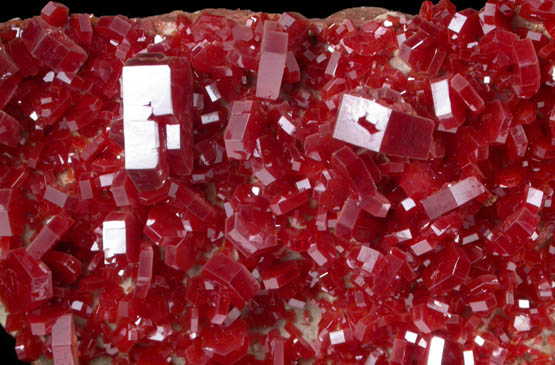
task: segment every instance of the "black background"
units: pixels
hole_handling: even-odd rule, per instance
[[[339,10],[351,7],[366,6],[383,7],[392,10],[396,10],[411,14],[417,13],[420,8],[421,0],[361,0],[357,1],[347,0],[321,0],[313,2],[300,0],[295,1],[287,0],[261,0],[255,1],[233,0],[229,1],[217,0],[172,1],[154,0],[135,0],[131,2],[119,0],[76,0],[74,1],[60,1],[70,8],[72,13],[91,13],[97,16],[121,14],[131,17],[149,16],[167,13],[177,9],[191,12],[207,8],[214,8],[245,9],[257,11],[280,13],[286,11],[297,11],[308,17],[325,17]],[[11,0],[9,6],[3,5],[0,11],[0,22],[16,17],[24,18],[40,14],[41,9],[47,1],[25,0]],[[476,1],[452,0],[459,10],[469,7],[480,9],[487,0]]]
[[[107,1],[103,0],[80,0],[76,1],[61,1],[70,8],[70,13],[91,13],[97,16],[121,14],[130,17],[142,17],[167,13],[177,9],[191,12],[207,8],[245,9],[264,12],[279,13],[286,11],[297,11],[310,18],[314,17],[323,18],[335,12],[346,8],[362,6],[376,6],[411,14],[416,14],[420,8],[421,1],[407,0],[403,1],[395,0],[340,1],[334,0],[329,1],[321,0],[314,3],[301,0],[294,1],[282,0],[275,0],[243,1],[239,0],[225,1],[208,0],[194,1],[164,1],[158,0],[152,1],[146,0],[129,2],[118,0]],[[11,0],[9,6],[4,5],[0,10],[0,23],[16,17],[23,18],[39,15],[40,11],[47,1]],[[14,349],[15,342],[13,338],[7,335],[0,325],[0,355],[4,364],[18,364]],[[459,10],[469,7],[480,9],[486,1],[472,1],[452,0]]]

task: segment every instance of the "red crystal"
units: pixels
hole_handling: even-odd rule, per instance
[[[77,347],[77,338],[73,316],[70,314],[64,314],[58,318],[52,327],[52,354],[55,364],[79,364],[79,353]]]
[[[446,52],[435,44],[432,38],[430,38],[424,31],[419,31],[400,44],[399,57],[406,63],[415,69],[415,71],[425,73],[433,76],[437,74],[443,64],[446,54]]]
[[[474,199],[484,193],[485,189],[481,183],[474,177],[469,177],[450,186],[441,189],[422,200],[422,204],[430,219],[436,218]]]
[[[82,265],[81,261],[72,255],[64,252],[54,250],[50,250],[43,255],[43,261],[50,269],[55,277],[68,284],[73,284],[80,278],[82,271]]]
[[[226,363],[233,364],[245,357],[249,344],[247,332],[248,332],[248,324],[242,320],[236,320],[230,327],[223,329],[217,326],[213,326],[207,327],[202,336],[202,349],[204,353],[216,363]]]
[[[10,147],[16,147],[19,142],[20,136],[20,123],[14,118],[8,114],[0,110],[0,143]]]
[[[435,114],[439,121],[439,130],[447,131],[458,127],[463,124],[466,118],[462,101],[451,85],[453,83],[447,78],[445,77],[440,79],[432,81],[430,85],[432,95]]]
[[[151,284],[153,272],[153,247],[147,242],[142,244],[140,249],[136,283],[135,286],[135,298],[145,298],[147,295]]]
[[[20,74],[24,77],[35,76],[39,71],[39,66],[35,60],[34,60],[26,46],[24,41],[20,38],[15,38],[6,43],[6,50],[12,60],[9,60],[3,57],[3,61],[10,66],[12,72],[14,72],[12,61],[15,62],[15,66],[17,67]],[[0,102],[0,106],[2,105]]]
[[[488,1],[481,10],[458,10],[450,1],[424,2],[416,16],[354,8],[325,19],[312,20],[292,12],[274,14],[212,10],[139,19],[71,13],[63,4],[48,2],[37,17],[0,23],[0,298],[7,314],[2,325],[15,336],[17,357],[30,362],[53,359],[55,364],[90,363],[107,356],[116,364],[158,364],[184,360],[191,364],[333,363],[452,364],[553,363],[553,355],[544,351],[555,339],[541,334],[553,328],[554,199],[555,113],[553,90],[555,83],[555,7],[551,0]]]
[[[295,261],[288,261],[286,262],[276,262],[271,266],[264,269],[261,273],[262,280],[265,288],[268,289],[276,289],[281,288],[298,278],[300,274],[299,270],[298,265]]]
[[[86,14],[71,14],[69,21],[71,28],[72,33],[71,34],[73,38],[78,44],[83,45],[88,45],[92,42],[93,34],[93,30],[91,22],[90,16]]]
[[[255,101],[247,100],[245,101],[234,101],[231,108],[229,121],[224,135],[224,139],[227,156],[230,159],[234,159],[245,160],[250,158],[254,149],[256,138],[259,132],[260,116],[258,103]]]
[[[505,143],[509,132],[509,128],[513,119],[512,115],[506,104],[498,100],[486,104],[486,111],[482,115],[483,124],[482,125],[481,131],[488,142],[494,144],[501,144]]]
[[[515,86],[515,90],[518,96],[524,98],[530,98],[538,92],[541,81],[539,62],[532,40],[528,39],[518,40],[515,42],[513,50],[517,68],[518,82]]]
[[[447,26],[451,41],[459,43],[459,47],[466,47],[469,42],[472,42],[482,35],[482,28],[480,24],[479,16],[477,11],[473,9],[466,9],[455,13]]]
[[[137,201],[137,192],[134,186],[128,176],[125,170],[121,170],[116,172],[113,178],[112,183],[110,188],[115,204],[120,207],[125,206],[135,205]]]
[[[226,236],[235,247],[245,256],[256,255],[264,253],[278,248],[278,244],[276,234],[271,227],[273,219],[270,214],[249,207],[240,208],[231,216],[227,218],[225,226],[226,230]]]
[[[0,189],[0,237],[11,237],[19,235],[24,229],[25,220],[24,215],[24,211],[22,208],[21,203],[22,195],[20,191],[16,189]]]
[[[41,17],[33,17],[23,33],[22,38],[32,56],[42,62],[56,72],[75,73],[79,70],[86,60],[88,56],[85,50],[78,45],[65,34],[61,29],[57,29],[48,24]]]
[[[160,246],[164,246],[171,242],[178,240],[186,235],[185,227],[179,217],[176,210],[170,208],[158,206],[151,207],[144,229],[144,234],[154,243]]]
[[[269,185],[275,181],[283,177],[284,172],[288,170],[287,162],[284,157],[279,153],[280,147],[281,147],[276,139],[269,135],[264,135],[256,140],[256,146],[254,152],[254,157],[252,160],[252,167],[254,176],[260,180],[265,185]]]
[[[141,231],[139,223],[133,212],[125,212],[112,212],[107,215],[102,223],[102,238],[105,261],[109,261],[117,255],[125,255],[132,262],[136,262],[139,257],[139,243]]]
[[[332,167],[337,171],[339,175],[345,179],[361,199],[375,195],[377,191],[375,183],[363,160],[356,155],[350,148],[345,146],[334,153],[331,159]]]
[[[9,251],[2,274],[3,278],[3,283],[0,289],[0,293],[3,302],[9,312],[18,312],[31,310],[38,307],[43,303],[47,302],[53,296],[52,277],[52,273],[43,262],[31,256],[23,248],[20,248]]]
[[[184,271],[188,271],[195,262],[194,248],[190,239],[180,239],[182,240],[172,242],[167,245],[165,249],[165,264],[176,269],[180,269]]]
[[[260,286],[257,281],[243,265],[226,256],[217,254],[213,256],[203,267],[203,272],[229,287],[233,294],[233,304],[242,309],[260,290]]]
[[[268,20],[264,22],[264,26],[257,77],[256,88],[256,97],[274,100],[278,99],[287,58],[287,51],[288,33],[277,31],[277,23]]]
[[[142,55],[128,60],[122,71],[122,86],[125,152],[127,156],[125,166],[129,176],[139,191],[157,190],[163,185],[167,177],[169,164],[171,173],[178,176],[189,175],[192,167],[192,123],[190,116],[192,105],[192,89],[189,62],[180,58],[162,58],[155,55]],[[143,82],[146,75],[151,75],[152,84]]]
[[[431,120],[417,116],[393,110],[383,106],[369,99],[348,94],[344,94],[340,105],[333,135],[333,138],[346,142],[377,152],[399,156],[421,159],[427,159],[431,147],[434,124]],[[375,128],[375,132],[368,131],[370,127]]]
[[[442,251],[426,269],[423,274],[423,279],[426,286],[431,292],[445,294],[454,289],[465,281],[468,276],[470,268],[470,261],[465,253],[460,247],[450,244]]]
[[[52,217],[33,239],[27,247],[27,253],[34,258],[39,259],[55,245],[71,227],[74,223],[73,219],[63,214],[59,214]]]
[[[485,110],[485,104],[483,99],[469,82],[461,75],[457,72],[450,80],[450,87],[461,100],[462,100],[469,111],[474,114],[479,114]]]
[[[183,184],[179,184],[172,182],[169,188],[168,196],[171,199],[169,203],[179,209],[186,210],[200,219],[207,223],[214,219],[217,213],[214,207],[210,204],[201,196]]]
[[[69,8],[62,4],[56,2],[50,1],[45,6],[41,11],[41,18],[53,26],[58,27],[64,26],[67,22],[69,12]]]

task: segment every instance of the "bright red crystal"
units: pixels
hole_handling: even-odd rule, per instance
[[[449,0],[423,3],[418,15],[384,14],[374,20],[355,9],[324,20],[310,20],[295,12],[276,14],[234,12],[232,17],[213,11],[140,19],[71,13],[65,5],[49,1],[37,17],[0,23],[0,299],[7,312],[5,330],[16,334],[16,353],[22,361],[53,358],[55,365],[85,363],[109,356],[114,364],[161,364],[184,360],[189,364],[286,364],[307,361],[317,364],[454,364],[553,363],[553,336],[542,334],[553,329],[555,262],[554,224],[555,138],[555,6],[551,0],[488,1],[481,10],[458,10]]]
[[[104,256],[106,262],[108,262],[117,255],[125,255],[129,261],[135,262],[138,260],[141,229],[138,219],[132,212],[122,212],[111,212],[105,217],[102,223],[102,237]]]
[[[260,115],[258,102],[249,100],[243,101],[234,101],[231,107],[229,119],[224,137],[226,151],[228,159],[234,159],[245,160],[250,158],[253,152],[255,145],[255,141],[259,133]]]
[[[539,89],[541,83],[541,79],[539,61],[534,46],[533,41],[529,39],[516,40],[513,50],[517,68],[517,83],[515,86],[515,90],[518,96],[522,98],[529,98],[536,94]]]
[[[180,269],[186,271],[190,269],[194,264],[195,262],[195,254],[192,239],[184,238],[177,241],[173,241],[167,244],[165,248],[165,264],[175,269]]]
[[[127,173],[139,191],[158,190],[164,183],[168,174],[168,166],[171,173],[176,176],[188,176],[192,168],[192,122],[191,118],[192,98],[192,88],[189,62],[183,58],[170,58],[152,53],[152,55],[139,55],[127,61],[122,73],[123,115],[124,124],[125,166]]]
[[[460,98],[451,85],[453,83],[447,78],[441,78],[430,82],[430,86],[433,99],[433,103],[435,111],[435,115],[439,121],[439,125],[438,128],[443,131],[448,131],[463,124],[466,118],[464,107]]]
[[[257,76],[256,91],[256,97],[273,100],[277,99],[279,95],[287,57],[287,53],[288,33],[277,31],[278,24],[268,20],[264,22],[264,29],[262,39],[259,64]]]
[[[245,306],[258,292],[260,290],[260,286],[256,279],[251,274],[243,265],[226,256],[220,255],[215,255],[203,266],[203,271],[209,276],[225,284],[232,292],[232,298],[235,305],[241,308]]]
[[[52,273],[44,263],[28,254],[22,247],[9,252],[2,270],[2,283],[0,287],[0,295],[4,304],[9,312],[19,312],[33,309],[48,301],[53,296],[52,277]]]
[[[271,214],[249,207],[243,207],[238,209],[233,215],[227,218],[225,226],[226,230],[226,236],[239,252],[246,256],[261,254],[278,248],[278,244],[276,234],[269,226],[274,225]]]
[[[450,244],[435,257],[433,261],[426,269],[423,273],[423,281],[427,288],[433,293],[437,293],[446,294],[464,282],[468,276],[470,268],[470,261],[465,253],[460,247]]]
[[[373,151],[396,156],[409,157],[419,159],[426,159],[431,147],[434,124],[431,120],[419,116],[397,111],[379,104],[367,98],[351,95],[344,93],[339,109],[333,134],[333,138]]]
[[[73,315],[69,314],[64,314],[58,318],[52,327],[52,354],[55,364],[66,364],[70,365],[79,363],[79,356],[76,332]]]
[[[422,200],[421,202],[430,219],[436,218],[472,200],[484,193],[485,189],[481,183],[474,177],[470,177],[441,189]]]
[[[74,223],[73,219],[63,214],[58,214],[50,219],[42,229],[38,233],[27,247],[27,253],[35,258],[39,259],[55,245],[71,227]]]
[[[151,284],[153,272],[153,249],[150,243],[146,241],[146,243],[141,244],[137,273],[137,277],[135,285],[135,297],[140,299],[144,299],[147,295]]]
[[[87,54],[85,50],[78,45],[59,28],[56,28],[46,22],[41,18],[35,16],[31,21],[23,33],[22,38],[32,56],[46,65],[56,72],[74,73],[79,70],[87,58]]]
[[[50,1],[45,6],[41,11],[41,17],[51,25],[54,26],[64,26],[68,20],[69,8],[62,4],[56,2]]]

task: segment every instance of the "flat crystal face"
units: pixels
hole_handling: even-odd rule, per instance
[[[96,362],[108,357],[116,364],[288,364],[292,363],[369,364],[553,364],[554,244],[555,108],[555,6],[550,0],[490,1],[480,9],[458,9],[449,0],[423,3],[417,14],[409,15],[372,8],[351,8],[325,19],[308,19],[295,11],[276,14],[218,9],[134,19],[122,15],[96,16],[76,13],[63,4],[49,1],[35,18],[0,23],[0,300],[6,313],[2,326],[15,336],[15,350],[20,360],[31,363],[53,360],[55,365]]]
[[[173,108],[171,92],[171,70],[169,65],[146,65],[142,66],[125,66],[122,71],[122,77],[121,81],[123,105],[123,116],[124,120],[133,121],[139,121],[148,120],[152,115],[157,116],[173,114]]]
[[[135,122],[131,121],[124,124],[125,149],[127,157],[125,160],[125,166],[126,170],[153,170],[160,164],[160,131],[157,123],[153,121],[141,121]]]
[[[107,221],[103,222],[102,229],[102,238],[104,254],[106,260],[107,260],[116,255],[126,253],[126,238],[127,240],[125,221]]]

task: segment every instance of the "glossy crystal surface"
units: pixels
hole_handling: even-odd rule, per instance
[[[0,299],[6,311],[5,329],[16,336],[16,353],[21,360],[33,362],[53,359],[55,365],[92,363],[105,356],[115,364],[412,364],[550,364],[554,362],[555,215],[553,206],[555,167],[555,7],[549,0],[489,1],[480,9],[457,9],[449,0],[423,3],[418,14],[385,13],[374,19],[355,9],[327,19],[308,19],[295,12],[275,14],[213,10],[142,19],[76,14],[62,4],[49,1],[33,18],[0,23]]]

